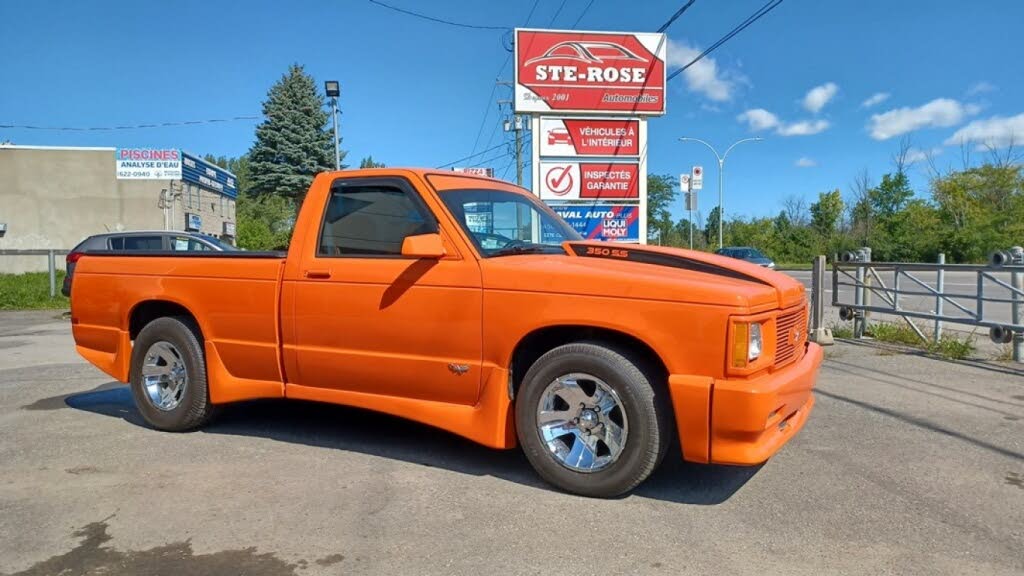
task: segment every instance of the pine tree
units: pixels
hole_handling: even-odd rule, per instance
[[[364,158],[362,160],[359,167],[360,169],[373,168],[382,168],[386,166],[383,162],[378,162],[373,160],[372,155]]]
[[[282,78],[272,86],[263,105],[264,121],[256,128],[256,139],[249,153],[249,188],[252,195],[275,195],[294,199],[296,206],[300,205],[316,173],[333,169],[334,152],[331,132],[328,128],[329,113],[324,109],[324,97],[319,93],[314,79],[306,73],[301,65],[293,64]]]

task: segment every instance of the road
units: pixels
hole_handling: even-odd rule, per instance
[[[975,272],[946,272],[944,280],[944,293],[965,296],[952,299],[971,312],[976,312],[977,276]],[[929,296],[906,296],[900,298],[900,309],[928,313],[934,312],[936,308],[936,298]],[[1007,303],[985,303],[983,309],[985,318],[993,321],[1010,323],[1012,319],[1011,305]],[[839,322],[838,309],[832,306],[833,291],[831,267],[825,273],[826,316],[833,322]],[[958,324],[947,322],[945,328],[964,332],[975,333],[979,340],[988,340],[988,330],[965,324]],[[986,296],[998,298],[1010,298],[1010,291],[990,281],[985,281]],[[802,282],[810,293],[811,283],[811,271],[783,271]],[[855,301],[853,287],[843,285],[840,289],[839,303],[851,303]],[[915,277],[934,290],[938,286],[934,273],[915,273]],[[943,303],[944,314],[967,318],[966,314],[948,302]],[[902,276],[900,289],[918,291],[927,291],[923,288]],[[892,272],[881,272],[880,277],[890,289],[894,285]],[[887,305],[878,295],[871,293],[873,304],[883,306]],[[898,320],[896,316],[872,313],[875,318],[890,320]],[[914,320],[921,326],[930,329],[934,322],[926,320]],[[997,277],[1009,284],[1009,274],[1001,274]],[[848,278],[840,276],[842,282],[853,282]]]
[[[617,574],[1022,574],[1024,560],[1024,373],[999,364],[957,364],[845,342],[829,349],[817,391],[818,402],[806,428],[770,462],[757,469],[687,465],[673,452],[664,466],[630,497],[596,501],[556,492],[539,480],[518,451],[493,451],[427,427],[353,409],[279,401],[231,405],[204,431],[182,434],[161,433],[144,427],[128,391],[75,355],[67,322],[49,313],[3,313],[0,324],[0,574],[246,574],[252,576],[340,574],[540,574],[602,572]]]

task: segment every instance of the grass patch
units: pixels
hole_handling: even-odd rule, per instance
[[[900,344],[910,346],[921,347],[925,344],[918,335],[911,327],[904,323],[896,323],[880,322],[869,324],[866,328],[865,333],[878,341],[889,343]]]
[[[854,336],[853,328],[847,324],[831,324],[830,329],[834,338],[848,339],[852,339]]]
[[[970,336],[963,337],[953,336],[942,336],[938,342],[929,342],[926,347],[927,352],[955,360],[962,360],[970,357],[975,350],[974,338]]]
[[[49,298],[49,276],[47,272],[29,273],[16,275],[10,274],[0,274],[0,310],[52,309],[69,308],[69,300],[60,293],[60,288],[65,274],[64,271],[58,271],[56,281],[57,293],[55,298]]]
[[[1013,360],[1013,343],[1009,344],[1005,344],[1001,345],[998,352],[993,355],[993,360],[1004,362],[1009,362]]]
[[[877,341],[911,347],[923,350],[931,354],[954,360],[960,360],[968,358],[976,351],[975,340],[972,335],[962,336],[947,333],[937,341],[923,340],[906,322],[876,322],[868,325],[865,330],[865,335],[870,337]],[[847,324],[835,324],[831,327],[834,338],[854,338],[853,329]]]

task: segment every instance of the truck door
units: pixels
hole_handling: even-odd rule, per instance
[[[447,255],[439,259],[409,258],[401,256],[402,241],[409,236],[442,231],[428,203],[407,179],[397,177],[337,178],[331,185],[318,230],[310,228],[302,247],[301,264],[296,278],[286,277],[283,286],[283,344],[289,384],[470,405],[476,403],[481,380],[481,324],[482,294],[480,269],[476,259],[458,253],[450,239],[445,240]]]

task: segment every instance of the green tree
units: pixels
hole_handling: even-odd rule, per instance
[[[295,217],[295,207],[291,200],[281,196],[270,194],[255,197],[246,191],[238,196],[236,208],[236,230],[238,246],[248,250],[269,250],[286,249],[289,243]]]
[[[332,133],[327,128],[329,113],[324,110],[324,97],[319,93],[315,80],[305,72],[301,65],[293,64],[282,78],[271,87],[263,107],[264,120],[256,129],[256,139],[249,153],[251,190],[254,195],[274,195],[293,199],[296,206],[300,205],[311,182],[317,173],[334,169]]]
[[[704,230],[705,244],[710,248],[718,248],[719,221],[720,219],[720,209],[716,205],[710,212],[707,218]],[[723,227],[723,237],[725,234],[723,225]]]
[[[362,158],[359,167],[360,169],[375,168],[382,168],[387,166],[382,162],[378,162],[374,161],[372,155]]]
[[[964,262],[982,262],[992,250],[1001,249],[1020,244],[1024,234],[1024,167],[991,163],[933,178],[931,185],[932,196],[944,231],[940,234],[939,247],[951,261]]]
[[[835,232],[840,218],[844,210],[844,204],[839,190],[836,189],[830,192],[823,192],[819,194],[818,201],[811,204],[810,208],[811,216],[811,224],[814,229],[826,239],[830,238]]]
[[[885,174],[880,184],[869,191],[868,195],[873,211],[882,219],[891,216],[904,209],[907,203],[913,196],[913,192],[909,185],[909,181],[905,173],[901,171],[894,174]]]
[[[704,233],[697,220],[691,221],[686,218],[681,218],[674,226],[670,236],[673,241],[668,244],[671,245],[685,247],[689,247],[692,227],[693,249],[703,249],[706,245],[704,237]]]
[[[678,182],[674,176],[666,174],[662,175],[648,174],[647,220],[648,224],[648,240],[659,239],[662,244],[666,244],[673,227],[670,210],[672,204],[678,196],[677,186]]]

